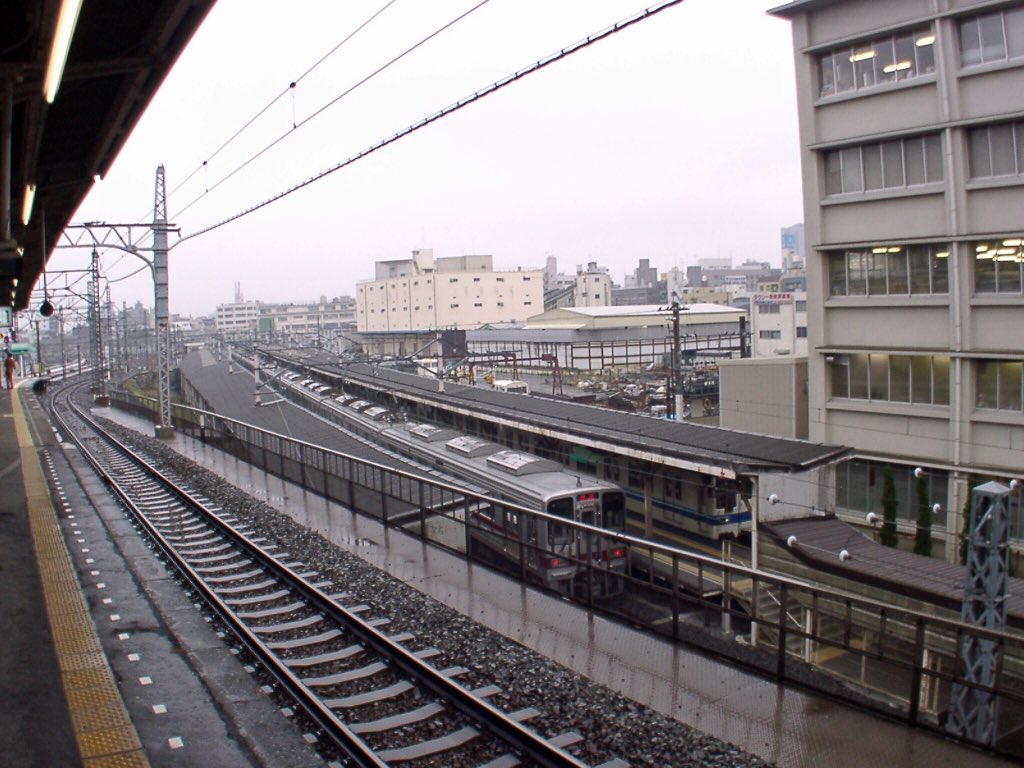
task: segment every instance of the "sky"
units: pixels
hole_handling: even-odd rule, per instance
[[[169,239],[170,309],[176,314],[201,316],[234,299],[236,281],[247,301],[302,302],[353,294],[357,281],[373,279],[375,261],[408,258],[415,248],[432,248],[436,257],[492,253],[496,269],[541,268],[550,253],[563,273],[594,260],[619,282],[645,257],[662,272],[707,258],[780,262],[780,228],[802,221],[798,138],[790,26],[764,12],[780,3],[757,0],[689,0],[567,57],[282,199],[212,231],[189,237],[306,180],[468,95],[649,6],[654,0],[350,0],[218,0],[151,103],[105,179],[98,181],[72,221],[151,222],[156,168],[165,165],[169,221],[181,231]],[[100,255],[115,303],[153,305],[152,279],[137,258],[112,250]],[[59,251],[49,262],[52,271],[87,267],[88,251]],[[436,31],[432,38],[375,75],[377,70]]]

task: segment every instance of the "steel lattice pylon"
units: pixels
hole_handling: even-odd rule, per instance
[[[93,249],[91,263],[91,275],[88,292],[88,306],[91,355],[93,366],[94,394],[98,397],[105,396],[105,359],[103,343],[102,320],[100,301],[100,288],[99,259],[97,251]]]
[[[962,621],[967,627],[1001,630],[1005,627],[1009,560],[1009,504],[1012,490],[1008,487],[994,481],[973,488],[967,543],[967,576],[962,608]],[[995,687],[1000,666],[999,649],[996,641],[967,632],[962,639],[960,649],[961,675],[966,682],[956,684],[952,687],[947,731],[981,744],[994,745],[998,733],[999,693],[974,686]]]
[[[170,325],[168,295],[167,236],[168,231],[164,165],[157,167],[156,177],[153,228],[153,262],[155,301],[155,325],[157,353],[159,414],[160,422],[157,426],[158,435],[165,435],[173,428],[171,414],[170,385],[171,352],[170,343]]]

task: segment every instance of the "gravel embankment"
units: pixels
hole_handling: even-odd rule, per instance
[[[411,631],[428,644],[443,651],[446,662],[471,668],[472,685],[494,683],[505,691],[491,702],[508,711],[530,705],[542,713],[528,725],[550,737],[566,731],[578,731],[584,739],[573,751],[581,759],[593,764],[617,757],[634,766],[664,768],[668,766],[767,766],[765,761],[642,706],[482,626],[395,579],[235,487],[153,439],[107,421],[107,425],[124,440],[160,460],[173,475],[187,479],[191,487],[210,498],[319,573],[319,578],[332,579],[336,590],[345,590],[354,602],[370,604],[378,615],[392,617],[388,632]]]

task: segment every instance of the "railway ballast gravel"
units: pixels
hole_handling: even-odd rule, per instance
[[[550,736],[573,729],[584,738],[572,751],[581,759],[598,763],[614,755],[634,766],[728,766],[732,768],[763,767],[770,763],[650,709],[608,689],[515,642],[480,625],[337,546],[267,504],[247,494],[154,439],[104,419],[119,438],[159,460],[167,472],[189,480],[187,484],[248,524],[252,529],[338,585],[355,600],[373,606],[380,614],[392,617],[391,632],[413,631],[450,658],[472,669],[473,676],[501,687],[502,691],[492,702],[509,711],[529,705],[541,713],[530,725],[533,729]]]

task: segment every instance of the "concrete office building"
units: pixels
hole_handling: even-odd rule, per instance
[[[477,328],[488,323],[520,322],[542,310],[544,305],[544,270],[494,271],[492,255],[471,255],[435,259],[431,249],[414,250],[411,259],[377,262],[375,279],[358,283],[356,294],[356,322],[358,332],[387,333],[449,328]]]
[[[574,307],[596,307],[610,306],[612,302],[612,280],[606,269],[599,269],[596,262],[589,262],[585,270],[579,266],[575,280],[575,290]]]
[[[942,504],[933,526],[952,560],[970,483],[976,477],[1014,478],[1024,469],[1024,302],[1021,240],[1024,228],[1024,3],[955,0],[797,0],[770,12],[792,22],[803,169],[808,305],[809,439],[853,446],[859,454],[837,476],[837,505],[853,519],[863,520],[864,509],[880,509],[882,466],[894,466],[900,498],[900,530],[912,532],[915,506],[913,467],[925,468],[931,502]],[[1020,545],[1021,520],[1015,520],[1013,534]]]
[[[751,331],[751,353],[754,358],[781,356],[792,356],[807,357],[807,306],[806,293],[802,292],[795,293],[775,291],[754,293],[752,297],[750,317]]]
[[[805,234],[803,222],[780,229],[781,258],[782,268],[784,272],[791,270],[804,268],[805,256]]]

